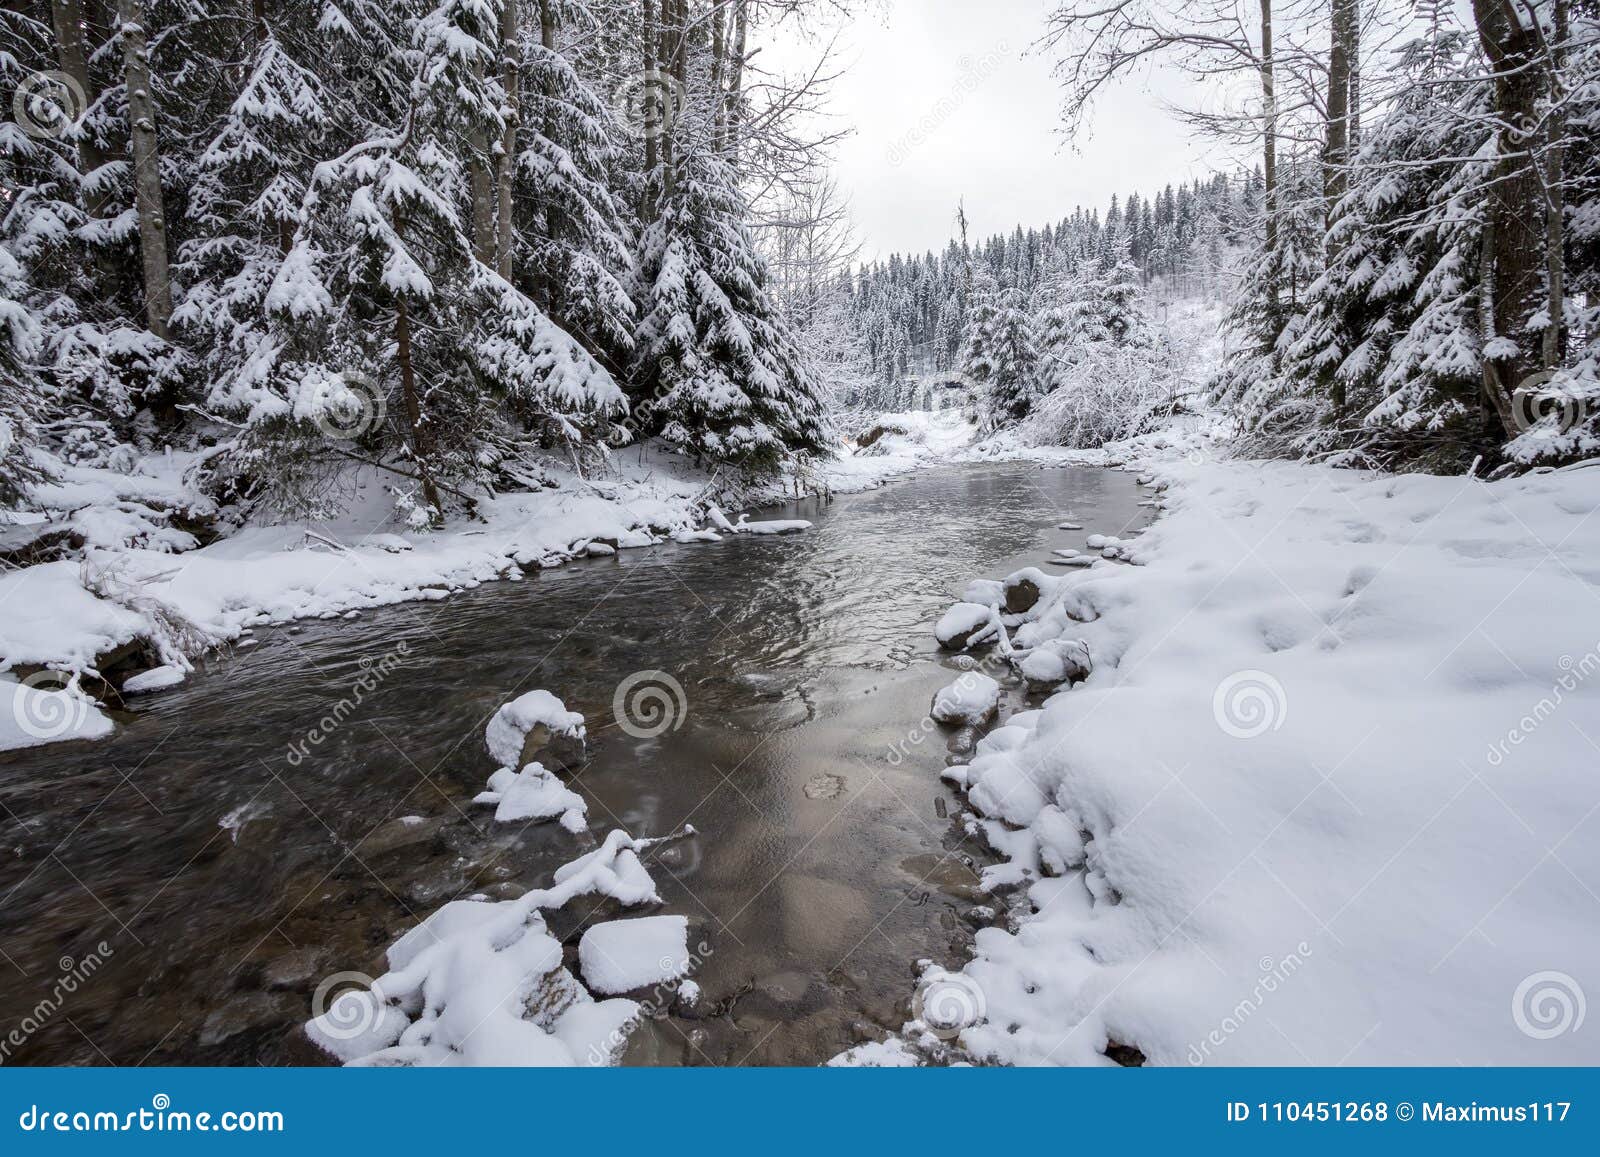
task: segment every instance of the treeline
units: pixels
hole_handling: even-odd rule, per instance
[[[865,381],[857,388],[890,409],[906,402],[903,379],[959,371],[975,318],[974,284],[1015,291],[1023,298],[1022,311],[1036,315],[1061,304],[1060,297],[1074,279],[1086,286],[1109,275],[1119,261],[1129,263],[1140,287],[1155,287],[1178,294],[1217,289],[1236,248],[1250,239],[1259,222],[1264,193],[1264,178],[1258,171],[1169,186],[1154,196],[1113,197],[1105,215],[1080,207],[1053,225],[995,235],[975,245],[966,239],[963,213],[954,237],[942,253],[895,255],[863,267],[848,288],[851,312],[863,351]]]
[[[824,415],[817,375],[774,301],[749,226],[747,183],[782,184],[784,159],[800,154],[786,110],[808,105],[771,77],[753,84],[755,40],[768,14],[805,7],[732,0],[35,0],[0,8],[0,88],[13,115],[0,129],[0,498],[14,504],[61,463],[108,464],[134,449],[200,449],[197,481],[224,500],[268,498],[294,514],[325,509],[331,476],[357,462],[380,466],[414,524],[428,525],[474,494],[538,474],[530,456],[553,454],[582,464],[631,439],[654,435],[693,456],[759,472],[824,445]]]
[[[1283,12],[1267,0],[1254,0],[1252,22],[1241,23],[1232,0],[1142,0],[1113,7],[1074,0],[1054,12],[1045,45],[1056,53],[1070,117],[1082,116],[1105,85],[1157,59],[1188,71],[1222,99],[1189,113],[1196,126],[1258,149],[1265,183],[1261,216],[1231,317],[1234,351],[1216,394],[1240,419],[1252,450],[1399,468],[1490,469],[1589,457],[1600,449],[1600,395],[1593,335],[1600,259],[1600,179],[1594,131],[1600,116],[1600,9],[1590,0],[1472,0],[1463,26],[1445,1],[1332,0]]]

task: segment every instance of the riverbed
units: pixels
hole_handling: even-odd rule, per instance
[[[930,625],[975,574],[1002,575],[1098,532],[1118,535],[1147,521],[1133,477],[1119,471],[1012,464],[933,468],[871,493],[797,502],[761,516],[812,520],[805,533],[626,551],[430,602],[258,632],[174,690],[136,701],[111,739],[1,754],[0,1035],[27,1022],[8,1064],[323,1064],[301,1031],[318,984],[337,971],[383,972],[383,949],[445,901],[469,895],[517,896],[591,844],[556,825],[497,824],[471,801],[494,768],[482,744],[484,722],[503,701],[545,687],[588,718],[590,758],[566,779],[587,800],[590,831],[661,835],[691,824],[697,834],[656,847],[648,860],[668,910],[691,920],[701,1008],[650,1023],[633,1038],[625,1064],[813,1064],[903,1023],[917,959],[957,964],[991,901],[976,888],[983,852],[956,823],[957,799],[937,778],[950,756],[945,730],[914,743],[932,693],[958,673],[934,643]],[[668,687],[665,722],[615,719],[613,697],[630,676]]]

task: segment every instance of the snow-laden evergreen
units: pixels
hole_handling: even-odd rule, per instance
[[[648,431],[701,458],[729,461],[746,470],[770,469],[788,452],[817,453],[825,447],[826,431],[821,384],[766,292],[764,264],[743,221],[744,204],[725,160],[711,152],[694,148],[676,159],[669,186],[661,192],[656,219],[643,233],[636,294],[641,308],[635,373],[636,407]]]

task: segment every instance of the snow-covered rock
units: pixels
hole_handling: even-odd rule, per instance
[[[487,790],[475,797],[473,803],[496,806],[495,821],[505,823],[560,818],[561,826],[575,833],[587,828],[586,802],[539,762],[532,762],[515,774],[508,768],[498,769],[489,779]]]
[[[532,690],[499,708],[486,727],[485,740],[490,755],[501,768],[521,767],[538,750],[557,738],[576,743],[580,752],[585,733],[584,718],[580,713],[568,711],[560,699],[547,690]]]
[[[811,528],[812,523],[805,520],[783,520],[749,521],[743,516],[732,528],[735,533],[762,535],[779,535],[797,533]]]
[[[940,723],[980,725],[989,721],[996,714],[1000,697],[1000,685],[995,679],[980,672],[968,671],[934,695],[930,712],[932,718]]]
[[[591,990],[611,994],[643,990],[687,975],[690,963],[686,917],[679,915],[658,915],[598,923],[584,932],[579,945],[579,960],[582,977]]]
[[[455,901],[445,905],[397,941],[387,953],[388,972],[372,981],[355,973],[336,974],[318,988],[306,1032],[313,1041],[344,1063],[365,1066],[566,1066],[614,1064],[640,1014],[638,1003],[623,999],[598,1000],[563,964],[562,946],[549,932],[543,914],[584,896],[605,895],[627,906],[659,899],[636,854],[653,843],[613,831],[598,849],[558,870],[553,886],[504,902]],[[690,961],[682,935],[663,948],[669,937],[656,930],[646,937],[650,951],[670,956],[680,976]],[[652,971],[664,970],[657,957]],[[345,981],[342,991],[329,982]],[[629,954],[631,965],[645,971]]]
[[[120,689],[123,695],[135,695],[155,692],[182,684],[187,677],[186,670],[176,665],[162,665],[136,674],[125,680]]]
[[[976,603],[962,602],[954,605],[940,618],[935,628],[935,635],[941,647],[951,650],[962,650],[993,637],[995,627],[995,612],[992,607]]]
[[[1056,638],[1044,642],[1027,654],[1020,663],[1019,671],[1032,686],[1055,686],[1068,681],[1076,682],[1088,678],[1092,668],[1088,644],[1085,640]]]
[[[963,602],[992,607],[1000,605],[1004,600],[1004,583],[998,580],[986,579],[976,579],[969,583],[961,598]]]
[[[73,685],[58,686],[53,682],[37,686],[0,677],[0,750],[26,748],[58,741],[100,739],[112,733],[114,725],[89,696]]]
[[[1053,589],[1054,581],[1036,568],[1030,567],[1007,576],[1003,584],[1005,610],[1011,614],[1024,614],[1032,609],[1044,592]]]

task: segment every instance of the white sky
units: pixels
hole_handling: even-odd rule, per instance
[[[1130,82],[1100,101],[1093,118],[1093,136],[1073,146],[1059,136],[1059,89],[1049,75],[1052,61],[1027,51],[1043,30],[1053,0],[890,0],[883,10],[858,17],[844,33],[841,61],[849,69],[836,87],[833,105],[840,120],[856,131],[839,149],[838,177],[850,200],[867,259],[893,252],[941,248],[950,236],[957,200],[964,197],[975,237],[1056,220],[1078,205],[1104,207],[1112,193],[1153,192],[1165,184],[1212,171],[1160,98],[1182,99],[1189,89],[1180,79],[1157,88]]]

